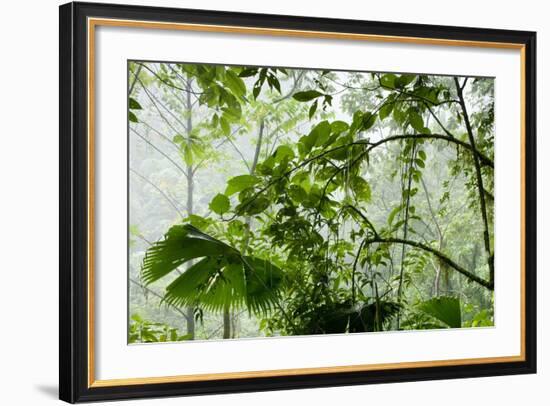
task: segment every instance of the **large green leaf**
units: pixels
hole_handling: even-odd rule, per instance
[[[395,86],[395,81],[397,80],[397,76],[395,74],[389,73],[388,74],[384,74],[380,79],[381,85],[388,88],[394,88]]]
[[[279,145],[273,154],[273,158],[274,158],[276,162],[280,162],[287,158],[290,160],[294,158],[295,156],[293,149],[290,146],[286,145]]]
[[[380,120],[384,120],[392,111],[394,106],[393,103],[386,103],[380,108],[379,112],[379,116]]]
[[[372,127],[375,123],[377,118],[377,114],[374,114],[370,112],[365,112],[362,119],[363,120],[361,129],[362,131],[366,131]]]
[[[228,211],[230,207],[230,203],[229,199],[226,195],[222,194],[217,194],[212,200],[209,205],[209,208],[216,213],[220,215],[224,214]]]
[[[340,120],[337,120],[331,123],[331,131],[334,133],[338,134],[343,132],[349,129],[349,125],[345,122]]]
[[[260,179],[255,176],[251,175],[239,175],[228,180],[226,189],[225,194],[226,196],[230,196],[236,193],[243,191],[243,190],[253,186],[260,182]]]
[[[462,326],[461,319],[461,315],[460,300],[455,297],[440,296],[420,303],[418,307],[421,311],[435,318],[451,328],[459,328]]]
[[[304,91],[295,93],[293,96],[294,99],[301,102],[306,102],[317,98],[324,95],[323,94],[315,90],[307,90],[309,91]]]
[[[316,125],[310,132],[308,136],[303,140],[304,144],[308,150],[316,146],[320,146],[324,144],[328,140],[331,130],[331,126],[328,121],[325,120]]]
[[[413,110],[412,109],[409,113],[409,119],[411,127],[417,131],[421,133],[424,132],[424,125],[423,118],[418,113]]]
[[[228,88],[232,91],[234,95],[238,97],[242,97],[246,92],[246,86],[244,82],[236,73],[231,70],[226,71],[225,83]]]
[[[278,299],[278,295],[283,283],[283,272],[269,261],[249,256],[244,256],[236,249],[204,233],[190,225],[174,225],[161,241],[155,242],[147,252],[142,266],[142,278],[147,285],[176,270],[181,264],[196,259],[201,259],[184,270],[166,289],[164,300],[175,306],[200,306],[206,310],[219,312],[227,308],[238,308],[245,306],[251,313],[264,314],[271,309]]]
[[[134,98],[130,97],[129,98],[129,108],[132,109],[142,109],[141,105]]]

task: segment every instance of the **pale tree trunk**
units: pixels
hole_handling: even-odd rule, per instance
[[[421,185],[425,194],[428,208],[433,222],[434,222],[437,231],[438,239],[438,250],[442,253],[444,242],[444,236],[442,231],[437,220],[436,214],[432,206],[430,197],[429,192],[423,177],[420,178]],[[441,275],[445,265],[439,258],[437,261],[437,266],[434,266],[436,274],[434,280],[433,290],[436,297],[440,295],[440,287]]]
[[[239,326],[240,325],[239,320],[239,314],[235,312],[232,313],[231,322],[231,338],[237,338],[238,334]]]
[[[223,320],[223,339],[227,339],[231,338],[231,318],[229,306],[224,307]]]

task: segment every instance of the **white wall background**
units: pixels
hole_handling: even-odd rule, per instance
[[[27,405],[60,404],[57,399],[58,255],[58,8],[58,0],[28,0],[3,3],[0,25],[0,321],[0,403],[8,405]],[[306,404],[329,405],[350,403],[396,405],[476,405],[480,404],[511,405],[526,403],[543,406],[550,398],[550,354],[545,347],[550,335],[548,324],[544,323],[550,303],[542,294],[550,288],[550,281],[544,274],[546,255],[545,238],[550,230],[550,223],[544,212],[544,202],[549,199],[550,185],[545,185],[545,175],[550,169],[550,160],[544,160],[550,150],[550,141],[544,136],[550,129],[544,115],[550,108],[550,83],[548,79],[550,51],[550,12],[541,0],[505,1],[460,0],[452,3],[432,0],[354,1],[322,2],[318,0],[275,0],[268,2],[248,0],[161,0],[137,1],[127,0],[122,3],[298,15],[530,30],[538,31],[538,196],[539,370],[537,375],[349,387],[156,400],[128,401],[123,405],[187,404],[192,405],[263,405]]]

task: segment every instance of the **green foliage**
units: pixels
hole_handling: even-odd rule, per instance
[[[245,66],[241,67],[195,64],[145,64],[139,76],[142,86],[129,97],[128,110],[131,130],[144,131],[150,144],[134,146],[140,156],[131,161],[145,177],[131,180],[145,183],[132,201],[132,224],[136,223],[131,248],[144,286],[159,293],[161,303],[172,309],[191,308],[208,327],[202,338],[215,336],[220,313],[231,317],[232,331],[242,322],[252,326],[245,334],[285,335],[371,332],[389,330],[493,326],[493,302],[488,282],[490,258],[493,254],[493,188],[494,123],[493,82],[489,79],[468,79],[464,87],[477,146],[472,147],[465,124],[466,113],[457,102],[458,91],[452,78],[411,74],[311,71]],[[488,227],[481,220],[475,157],[484,156],[481,173],[488,202]],[[164,327],[142,323],[140,340],[160,338]],[[151,309],[149,293],[139,291],[142,309]],[[482,237],[485,232],[491,237],[488,251]],[[240,308],[252,315],[250,321],[239,315]],[[169,200],[169,216],[164,212]]]
[[[360,128],[361,131],[366,131],[370,129],[375,123],[378,115],[370,112],[366,112],[363,114],[362,121],[362,125]]]
[[[312,100],[320,97],[324,94],[320,92],[315,90],[310,90],[308,91],[298,92],[293,95],[293,98],[298,101],[303,102],[311,101]]]
[[[422,118],[416,111],[412,110],[409,114],[409,121],[412,128],[420,133],[422,133],[425,127],[424,128],[424,123]]]
[[[476,327],[487,327],[494,326],[494,317],[489,309],[484,309],[479,312],[475,314],[471,321],[465,326]]]
[[[141,110],[142,108],[138,101],[131,97],[129,97],[129,109],[136,110]]]
[[[349,180],[349,184],[350,182],[350,187],[354,194],[357,201],[364,202],[368,203],[371,199],[371,189],[369,183],[363,178],[359,176],[355,176]]]
[[[209,208],[214,212],[220,215],[224,214],[228,211],[230,207],[230,203],[229,199],[226,195],[222,194],[217,194],[212,200],[210,203]]]
[[[278,327],[283,329],[291,334],[309,335],[314,334],[320,334],[353,333],[382,331],[387,328],[396,315],[400,307],[397,303],[385,301],[374,302],[353,306],[348,303],[340,303],[330,302],[314,307],[302,313],[294,321],[294,325],[288,325],[285,320],[280,320]]]
[[[137,314],[132,314],[129,329],[128,341],[130,344],[137,343],[149,343],[164,342],[185,341],[191,339],[190,334],[180,334],[178,329],[171,327],[165,323],[161,323],[145,320]]]
[[[231,70],[226,71],[225,83],[227,87],[231,90],[236,97],[243,97],[246,93],[246,87],[244,82],[235,72]]]
[[[431,316],[440,321],[450,328],[458,328],[462,327],[462,321],[460,303],[460,299],[453,297],[436,297],[418,304],[419,310]]]
[[[395,83],[397,78],[396,75],[392,74],[385,74],[380,78],[380,82],[382,86],[389,88],[393,88],[395,87]]]
[[[140,104],[133,98],[129,96],[128,107],[129,107],[128,114],[129,121],[135,123],[139,122],[139,121],[134,111],[131,110],[141,110],[142,108]]]
[[[238,250],[202,232],[190,224],[172,226],[163,239],[157,242],[148,249],[143,261],[142,280],[148,285],[177,270],[182,264],[197,259],[201,259],[187,268],[168,285],[164,299],[169,304],[177,307],[198,305],[209,311],[219,312],[227,308],[238,308],[245,306],[251,313],[264,313],[271,309],[277,301],[279,292],[283,284],[283,274],[280,269],[268,261],[255,257],[242,255]]]
[[[232,178],[228,180],[227,185],[225,192],[226,195],[229,196],[242,191],[246,189],[250,188],[257,184],[260,180],[256,176],[250,175],[241,175]]]

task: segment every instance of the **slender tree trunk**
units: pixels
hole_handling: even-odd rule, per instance
[[[249,174],[253,175],[255,171],[258,162],[263,140],[264,130],[265,126],[265,122],[263,117],[260,122],[258,137],[252,164],[249,169]],[[250,231],[249,230],[251,226],[252,220],[251,216],[246,216],[245,223],[249,228],[245,231],[245,236],[242,248],[243,253],[246,253],[248,247],[250,235]]]
[[[447,265],[443,260],[439,259],[438,260],[439,265],[438,274],[436,297],[440,295],[442,291],[446,294],[448,294],[451,288],[450,279],[451,276],[449,267]],[[445,246],[445,241],[441,235],[439,240],[438,247],[439,252],[444,252]],[[444,281],[443,289],[441,289],[441,277],[443,277],[443,283]]]
[[[194,177],[192,164],[191,163],[186,166],[187,190],[187,215],[189,216],[193,214],[194,208]],[[191,88],[191,81],[188,77],[186,85],[186,99],[187,121],[186,125],[187,137],[187,142],[189,146],[191,144],[192,118]],[[195,338],[195,327],[194,310],[192,306],[186,307],[187,321],[187,334],[191,336],[191,340]],[[190,261],[188,267],[193,266],[193,261]]]
[[[262,145],[265,123],[264,119],[262,118],[260,122],[258,137],[257,143],[256,145],[255,152],[252,164],[250,168],[250,174],[252,175],[255,171],[259,158],[260,153]]]
[[[430,214],[436,228],[438,237],[438,250],[442,253],[444,242],[444,236],[442,231],[437,220],[436,214],[432,206],[427,186],[422,176],[420,182],[424,191],[426,198],[427,203]],[[441,260],[437,259],[437,265],[435,268],[436,275],[435,275],[433,288],[434,296],[439,296],[440,292],[440,284],[441,276],[444,265]]]
[[[476,242],[474,245],[474,248],[471,260],[471,269],[474,270],[476,269],[477,265],[477,259],[479,252],[479,246]]]
[[[448,295],[451,291],[452,290],[451,277],[450,271],[447,267],[442,264],[442,267],[441,267],[443,275],[444,283],[444,290],[446,295]]]
[[[480,161],[478,155],[473,154],[473,159],[474,161],[480,206],[484,229],[483,235],[485,248],[489,270],[489,280],[491,284],[494,284],[494,262],[490,244],[489,228],[486,204],[486,200]],[[460,85],[458,80],[455,76],[454,80],[463,114],[470,144],[473,150],[477,150],[474,136],[466,106],[463,94],[463,89]],[[467,79],[466,78],[464,84],[465,84]]]
[[[231,318],[230,311],[228,306],[227,305],[224,309],[223,318],[223,339],[227,339],[231,338]]]
[[[239,328],[239,313],[238,313],[235,311],[233,311],[231,315],[231,338],[237,338],[237,336]]]
[[[255,171],[258,162],[263,140],[264,129],[265,127],[265,122],[263,117],[260,122],[258,137],[252,164],[250,167],[249,175],[253,175]],[[251,215],[245,218],[245,223],[249,228],[246,232],[246,235],[243,246],[243,252],[247,251],[249,241],[250,233],[249,229],[250,229],[252,221]]]

